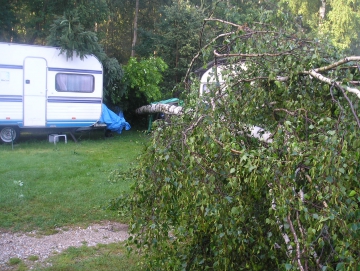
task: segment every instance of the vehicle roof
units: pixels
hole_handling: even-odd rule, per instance
[[[48,67],[58,67],[72,69],[102,70],[102,65],[96,57],[92,55],[88,55],[82,60],[77,56],[75,52],[72,58],[68,59],[67,60],[66,53],[60,54],[60,48],[46,46],[30,45],[24,44],[6,43],[0,42],[0,64],[5,65],[17,65],[22,66],[26,57],[37,57],[46,59]]]

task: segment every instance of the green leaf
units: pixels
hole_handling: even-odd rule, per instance
[[[340,270],[345,270],[345,266],[343,262],[341,262],[336,265],[336,270],[342,271]]]
[[[321,217],[321,220],[320,218],[319,223],[325,222],[326,221],[330,219],[330,217]]]
[[[351,190],[348,196],[351,197],[355,196],[357,193],[355,192],[357,191]]]
[[[352,223],[350,227],[353,231],[357,231],[358,229],[358,224],[356,223]]]
[[[331,184],[333,181],[333,177],[332,176],[328,176],[327,178],[326,176],[326,181],[330,182]]]
[[[232,207],[231,212],[231,214],[236,215],[237,215],[241,212],[240,211],[238,207]]]

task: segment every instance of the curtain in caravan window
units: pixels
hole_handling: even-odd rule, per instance
[[[56,90],[61,91],[67,91],[67,75],[65,74],[57,74],[56,77]]]
[[[55,78],[56,84],[56,90],[62,92],[85,92],[89,93],[94,91],[94,78],[92,75],[76,74],[72,74],[58,73]]]

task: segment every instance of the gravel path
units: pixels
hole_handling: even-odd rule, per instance
[[[127,225],[113,222],[104,222],[100,224],[94,224],[86,228],[81,228],[79,227],[66,229],[57,229],[58,233],[46,236],[39,236],[37,232],[21,233],[16,233],[0,232],[0,270],[6,270],[10,267],[6,264],[10,258],[19,258],[26,261],[29,256],[36,256],[40,259],[37,261],[43,261],[47,258],[55,253],[58,253],[66,249],[71,246],[75,247],[79,247],[85,244],[89,246],[94,246],[97,244],[105,244],[119,242],[126,240],[129,236],[127,232]]]

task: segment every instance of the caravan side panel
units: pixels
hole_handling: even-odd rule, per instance
[[[96,70],[80,69],[68,69],[49,67],[48,75],[49,81],[48,87],[47,110],[47,123],[49,127],[85,127],[90,126],[97,122],[101,116],[102,96],[102,78],[103,74],[101,69]],[[74,83],[82,81],[82,77],[84,79],[81,86],[73,86]]]

